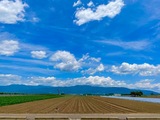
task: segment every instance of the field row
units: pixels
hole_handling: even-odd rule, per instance
[[[14,105],[0,107],[0,113],[160,113],[160,104],[151,103],[139,102],[135,101],[125,100],[110,98],[95,97],[75,96],[67,96],[65,97],[57,98],[45,100],[38,101],[25,103]]]

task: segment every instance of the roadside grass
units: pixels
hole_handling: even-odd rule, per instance
[[[0,96],[0,106],[3,106],[17,104],[22,103],[35,101],[39,100],[43,100],[47,99],[56,98],[62,97],[65,95],[55,95],[49,94],[45,94],[43,95],[22,95],[16,96],[18,95],[14,96]]]

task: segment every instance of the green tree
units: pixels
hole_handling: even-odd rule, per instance
[[[134,97],[138,96],[142,96],[143,94],[143,92],[141,91],[131,91],[130,95]]]

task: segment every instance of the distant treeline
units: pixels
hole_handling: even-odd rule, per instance
[[[99,96],[103,95],[108,96],[112,96],[116,95],[119,96],[117,95],[126,96],[130,96],[135,97],[144,95],[142,91],[132,91],[128,94],[116,94],[112,93],[104,94],[94,94],[86,93],[88,94],[83,94],[83,96]]]
[[[0,95],[18,95],[23,93],[10,93],[4,92],[0,92]]]
[[[129,94],[134,97],[138,96],[142,96],[143,94],[143,92],[141,91],[133,91]]]

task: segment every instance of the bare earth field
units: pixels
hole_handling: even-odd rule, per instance
[[[25,103],[0,107],[0,113],[12,113],[16,114],[23,113],[37,114],[37,113],[41,114],[45,114],[62,113],[75,113],[82,114],[88,113],[86,114],[95,113],[102,113],[100,114],[107,113],[152,113],[156,113],[160,114],[160,104],[153,103],[139,102],[135,101],[125,100],[110,98],[95,97],[89,96],[88,97],[82,96],[71,96],[69,97],[64,97],[38,101]]]

